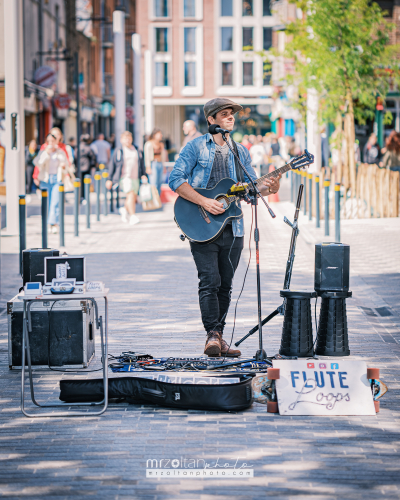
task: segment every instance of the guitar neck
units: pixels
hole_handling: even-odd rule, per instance
[[[275,177],[277,177],[281,172],[282,174],[292,169],[291,163],[289,163],[285,165],[261,177],[256,180],[257,185],[258,185],[262,184],[263,180],[268,178]]]

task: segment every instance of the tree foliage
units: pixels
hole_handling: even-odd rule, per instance
[[[335,121],[339,113],[354,113],[354,117],[361,123],[374,116],[377,98],[385,99],[391,82],[399,79],[399,68],[396,58],[398,47],[389,45],[389,36],[393,26],[386,21],[380,8],[377,4],[368,0],[291,0],[304,14],[302,18],[289,23],[287,27],[288,42],[286,48],[286,56],[294,60],[294,73],[288,77],[289,83],[296,83],[301,89],[314,88],[320,93],[320,110],[323,121]]]

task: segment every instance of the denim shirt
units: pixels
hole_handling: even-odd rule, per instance
[[[169,177],[169,186],[174,191],[187,181],[192,188],[206,188],[210,177],[215,155],[215,143],[212,138],[211,134],[208,133],[189,142],[182,150]],[[237,147],[240,159],[254,181],[257,176],[251,164],[251,158],[247,149],[239,143]],[[244,225],[243,218],[232,222],[233,233],[236,237],[240,237],[244,236]],[[229,165],[230,177],[237,183],[235,163],[233,153],[229,152]],[[245,180],[249,183],[249,178],[245,175]]]

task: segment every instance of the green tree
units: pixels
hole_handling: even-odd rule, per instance
[[[352,188],[352,193],[354,197],[356,182],[356,170],[354,152],[355,133],[354,118],[363,123],[374,116],[377,98],[384,100],[393,81],[399,79],[399,68],[396,62],[398,47],[389,45],[389,36],[394,27],[383,18],[383,13],[378,5],[368,0],[289,0],[303,11],[303,17],[287,24],[286,31],[288,38],[285,55],[293,61],[294,69],[293,74],[288,75],[288,83],[293,83],[304,89],[315,88],[320,95],[320,122],[330,121],[336,124],[339,139],[344,137],[347,144],[347,160],[344,165],[344,171],[340,167],[336,177],[340,183],[344,173],[345,183]],[[344,136],[342,132],[342,117],[344,122]]]

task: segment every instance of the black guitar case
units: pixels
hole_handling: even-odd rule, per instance
[[[240,379],[239,383],[220,385],[180,384],[163,382],[145,378],[135,377],[128,377],[110,378],[108,383],[109,399],[123,399],[135,404],[142,402],[173,408],[201,410],[230,411],[237,411],[246,409],[251,406],[253,397],[252,388],[252,378],[256,375],[253,373],[236,373],[212,375],[224,378],[234,377]],[[86,380],[60,380],[60,400],[67,403],[86,402],[99,402],[104,398],[103,379],[90,379]]]

